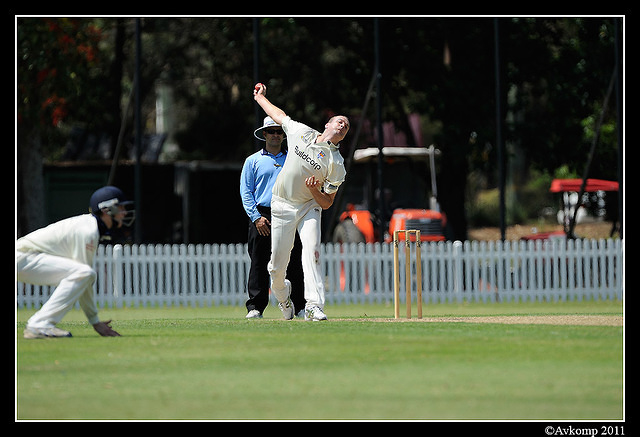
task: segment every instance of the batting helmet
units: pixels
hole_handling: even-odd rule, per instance
[[[124,206],[126,214],[122,221],[123,226],[130,226],[135,219],[135,209],[133,209],[133,201],[128,200],[122,191],[118,188],[114,186],[106,186],[101,188],[100,188],[93,193],[90,199],[89,211],[96,216],[100,214],[101,211],[113,216],[114,216],[120,212],[119,205]]]

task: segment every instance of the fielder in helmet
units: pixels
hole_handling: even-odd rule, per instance
[[[71,333],[55,326],[78,301],[89,322],[100,336],[117,336],[121,335],[110,327],[111,321],[100,321],[93,293],[93,285],[96,279],[96,273],[93,268],[93,261],[99,242],[109,237],[112,230],[131,225],[136,214],[131,208],[132,202],[127,200],[121,190],[110,185],[99,189],[91,196],[89,209],[90,213],[64,219],[48,226],[34,231],[18,239],[16,245],[17,281],[38,285],[56,286],[50,297],[28,321],[24,333],[24,338],[71,337]]]
[[[90,198],[89,212],[97,218],[101,242],[110,242],[118,235],[118,231],[124,227],[128,228],[132,225],[135,219],[135,209],[133,209],[133,201],[128,200],[122,191],[118,188],[114,186],[105,186],[95,191]]]

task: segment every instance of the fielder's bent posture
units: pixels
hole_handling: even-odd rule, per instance
[[[290,297],[290,284],[285,276],[297,228],[302,242],[302,261],[305,285],[305,320],[327,320],[324,312],[325,294],[319,259],[321,237],[321,212],[332,205],[339,186],[344,181],[346,174],[344,163],[337,144],[345,137],[349,129],[349,121],[347,117],[340,115],[332,117],[325,125],[325,130],[321,133],[301,123],[294,121],[282,110],[271,103],[266,97],[266,87],[262,84],[256,84],[254,91],[254,99],[275,122],[281,125],[288,138],[289,155],[274,185],[271,205],[272,221],[272,252],[268,267],[271,280],[271,289],[279,303],[285,319],[293,319],[294,310]]]
[[[100,239],[109,238],[110,230],[115,227],[130,226],[135,217],[135,211],[124,209],[132,201],[126,201],[123,192],[115,186],[105,186],[94,192],[90,199],[90,213],[61,220],[48,226],[32,232],[18,239],[16,245],[17,281],[38,285],[57,286],[49,299],[28,321],[24,333],[24,338],[71,337],[71,333],[55,326],[78,301],[89,322],[101,336],[120,336],[110,325],[111,321],[100,321],[93,295],[93,284],[96,279],[96,273],[93,268],[93,261]]]

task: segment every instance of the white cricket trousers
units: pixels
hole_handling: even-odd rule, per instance
[[[324,309],[325,297],[325,291],[320,262],[321,224],[322,208],[313,200],[300,204],[295,204],[274,195],[271,204],[271,224],[272,246],[271,256],[268,266],[271,282],[271,290],[279,302],[285,302],[290,294],[290,283],[285,282],[286,272],[294,242],[295,231],[298,231],[302,244],[302,263],[304,278],[304,295],[306,302],[306,307],[318,306]]]
[[[16,251],[17,281],[36,285],[57,286],[50,297],[39,310],[27,321],[27,326],[37,328],[50,328],[59,322],[73,306],[78,301],[90,323],[93,324],[98,322],[97,309],[93,297],[93,284],[96,279],[96,272],[88,265],[66,258],[42,253],[24,252]]]

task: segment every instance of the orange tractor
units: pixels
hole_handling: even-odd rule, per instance
[[[349,169],[341,204],[346,204],[333,233],[333,242],[391,242],[394,230],[407,229],[420,230],[421,241],[445,241],[444,228],[446,224],[446,216],[440,210],[437,200],[437,189],[435,175],[435,156],[441,153],[433,145],[427,148],[421,147],[384,147],[382,151],[384,159],[384,209],[380,211],[379,192],[377,187],[378,148],[374,147],[359,149],[354,152],[352,165]]]

